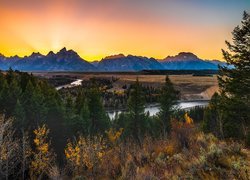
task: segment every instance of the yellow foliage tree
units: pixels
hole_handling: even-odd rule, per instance
[[[51,151],[50,150],[50,143],[48,140],[49,129],[44,125],[42,127],[38,127],[38,129],[34,130],[35,137],[34,140],[35,150],[33,153],[33,159],[31,163],[30,172],[31,179],[41,179],[44,175],[48,175],[49,171],[53,166],[55,163],[55,154]]]
[[[66,147],[65,152],[67,162],[73,172],[74,176],[85,174],[91,174],[93,177],[96,170],[97,165],[102,160],[106,148],[106,144],[102,141],[100,137],[89,138],[85,138],[81,136],[80,136],[78,140],[75,143],[69,142]]]
[[[186,112],[184,116],[185,122],[187,124],[193,124],[193,120]]]
[[[111,128],[107,131],[106,132],[107,136],[109,140],[112,144],[115,144],[118,140],[122,134],[123,132],[123,128],[121,128],[117,131],[116,131],[112,128]]]

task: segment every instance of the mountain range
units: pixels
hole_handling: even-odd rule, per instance
[[[169,56],[166,58],[162,60],[159,60],[166,70],[205,70],[203,69],[210,70],[217,70],[219,64],[222,65],[226,65],[222,62],[217,60],[202,60],[192,53],[188,52],[182,52],[175,56]]]
[[[151,70],[163,70],[164,68],[162,64],[155,59],[154,58],[150,58],[138,56],[129,55],[127,56],[122,55],[124,54],[120,54],[118,55],[110,56],[103,59],[99,62],[97,66],[99,70],[104,71],[110,71],[108,72],[117,71],[132,71]]]
[[[217,70],[219,65],[226,65],[225,63],[217,60],[202,60],[192,53],[188,52],[182,52],[175,56],[169,56],[161,60],[157,60],[153,58],[149,58],[140,56],[136,56],[130,55],[126,56],[122,54],[114,55],[106,57],[99,61],[95,61],[91,63],[83,59],[74,51],[63,48],[59,52],[55,53],[51,51],[46,55],[43,55],[39,53],[33,53],[29,56],[22,57],[14,56],[10,57],[6,57],[0,53],[0,70],[6,70],[10,68],[15,70],[26,71],[73,71],[92,72],[96,71],[109,72],[120,72],[148,70]]]
[[[5,70],[10,68],[10,67],[15,70],[26,71],[95,71],[97,70],[95,66],[88,62],[82,59],[76,52],[72,50],[68,50],[64,48],[57,53],[50,51],[47,55],[43,55],[39,53],[33,53],[29,56],[28,56],[21,58],[17,56],[6,58],[8,57],[0,56],[0,69]]]

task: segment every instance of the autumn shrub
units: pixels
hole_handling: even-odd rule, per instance
[[[187,148],[188,149],[190,145],[190,140],[192,136],[195,132],[195,127],[193,123],[193,121],[186,113],[184,117],[185,119],[185,121],[184,122],[176,120],[172,120],[172,124],[171,139],[172,142],[175,147],[175,148],[178,152],[182,150],[183,148]]]
[[[109,130],[105,132],[109,141],[111,145],[115,145],[117,143],[121,136],[123,132],[123,128],[121,128],[117,131],[116,131],[112,128],[109,129]]]
[[[64,172],[55,164],[55,155],[51,149],[50,142],[48,137],[49,131],[45,125],[34,130],[34,146],[29,169],[30,175],[29,179],[63,179],[122,179],[248,179],[248,173],[249,165],[247,161],[246,149],[244,149],[241,143],[231,140],[223,141],[218,139],[212,134],[207,134],[199,132],[187,114],[184,122],[172,120],[172,130],[170,138],[155,139],[146,135],[140,145],[133,139],[120,140],[123,130],[119,130],[109,129],[104,136],[98,136],[88,137],[80,136],[72,141],[68,141],[65,151],[66,164],[64,167]]]
[[[99,164],[101,161],[103,157],[106,152],[107,145],[106,144],[102,139],[102,137],[95,137],[89,138],[91,137],[85,138],[81,136],[78,139],[73,142],[68,142],[65,152],[68,168],[74,177],[77,176],[84,174],[88,177],[88,176],[92,176],[93,177],[100,173]]]

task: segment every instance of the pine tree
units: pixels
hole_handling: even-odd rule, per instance
[[[25,115],[25,111],[22,104],[20,102],[18,98],[17,101],[14,112],[14,115],[17,126],[18,127],[22,129],[28,125],[26,124],[25,123],[25,118],[26,120]]]
[[[128,101],[128,107],[129,111],[127,125],[125,131],[129,131],[124,133],[127,134],[131,134],[133,138],[141,144],[142,143],[142,139],[146,129],[144,128],[147,126],[145,120],[145,99],[143,93],[142,88],[139,82],[138,77],[130,93],[130,95]]]
[[[8,101],[9,86],[6,80],[7,79],[4,79],[2,84],[1,85],[2,87],[0,91],[0,112],[2,113],[6,113],[6,105]]]
[[[0,92],[1,92],[3,85],[3,83],[5,79],[3,74],[0,70]]]
[[[8,68],[10,69],[8,70],[6,75],[6,79],[9,85],[15,77],[15,73],[12,68]]]
[[[13,111],[14,107],[15,108],[17,101],[18,98],[21,97],[21,90],[19,85],[17,79],[13,79],[9,85],[9,94],[8,101],[10,110],[9,112]]]
[[[110,121],[104,109],[103,104],[101,97],[101,94],[98,88],[91,88],[88,93],[89,101],[88,99],[88,104],[90,120],[90,134],[93,135],[100,133],[104,133],[105,131],[105,130],[109,129],[110,125]]]
[[[65,111],[65,117],[67,126],[70,127],[72,135],[73,134],[74,134],[78,132],[80,128],[79,126],[80,122],[79,124],[80,119],[80,115],[76,113],[75,105],[74,104],[73,100],[71,96],[67,96],[66,98]]]
[[[222,137],[223,139],[223,120],[221,117],[222,113],[222,109],[220,109],[221,105],[219,104],[223,102],[221,96],[217,93],[215,93],[212,97],[207,108],[205,109],[202,126],[203,131],[209,133],[207,132],[211,132],[212,133],[218,137]]]
[[[33,127],[44,122],[45,120],[48,109],[46,107],[44,95],[43,96],[42,91],[38,85],[38,84],[32,85],[34,84],[30,81],[29,81],[25,89],[25,92],[23,93],[22,100],[25,111],[27,123],[30,126],[34,125],[33,126]]]
[[[250,56],[250,15],[246,12],[244,12],[243,18],[241,26],[238,26],[232,31],[233,39],[232,43],[226,41],[228,51],[222,50],[224,58],[229,65],[233,66],[233,68],[225,67],[220,67],[219,71],[220,73],[218,78],[220,90],[226,100],[222,105],[225,113],[224,117],[225,119],[224,126],[225,136],[230,136],[239,137],[241,131],[245,137],[247,133],[247,127],[249,127],[250,119]]]
[[[82,105],[82,107],[80,113],[80,120],[81,118],[80,127],[82,132],[86,135],[90,134],[90,113],[88,105],[87,100],[85,99]]]
[[[13,74],[10,79],[10,76],[9,79],[9,84],[7,80],[3,80],[2,89],[0,93],[0,108],[5,111],[5,115],[9,117],[9,116],[13,115],[13,109],[15,109],[16,102],[17,100],[21,95],[21,90],[19,86],[18,87],[18,83],[17,78],[16,80]],[[7,79],[7,77],[5,78]]]
[[[81,110],[84,105],[85,101],[84,93],[82,89],[80,90],[79,91],[76,98],[75,103],[75,108],[77,113],[80,114]]]
[[[167,137],[167,134],[170,132],[171,128],[171,116],[175,110],[175,106],[179,97],[179,92],[175,90],[173,85],[168,76],[166,76],[165,83],[165,84],[162,88],[162,90],[160,98],[160,111],[158,115],[159,118],[162,125],[162,129],[163,137]]]

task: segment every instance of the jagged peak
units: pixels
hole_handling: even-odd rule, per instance
[[[104,58],[105,60],[112,59],[117,59],[127,57],[125,55],[121,53],[122,54],[119,54],[108,56]]]
[[[190,52],[181,52],[177,55],[173,56],[168,56],[164,59],[162,60],[165,61],[187,61],[185,60],[190,61],[190,60],[193,61],[200,60],[196,55]]]
[[[12,56],[8,57],[10,58],[20,58],[20,56],[16,55]]]
[[[58,52],[67,52],[67,51],[66,47],[64,47]]]
[[[0,57],[6,57],[4,55],[0,53]]]
[[[21,57],[17,55],[11,56],[5,56],[4,54],[0,53],[0,57],[3,58],[8,59],[15,58],[19,58]]]
[[[79,57],[78,53],[71,49],[69,50],[66,49],[66,47],[62,48],[57,54],[58,55],[64,55],[77,56]]]
[[[54,55],[56,54],[52,51],[48,51],[50,52],[47,54],[47,56]]]
[[[40,53],[38,52],[34,52],[29,56],[32,57],[39,57],[44,56]]]

